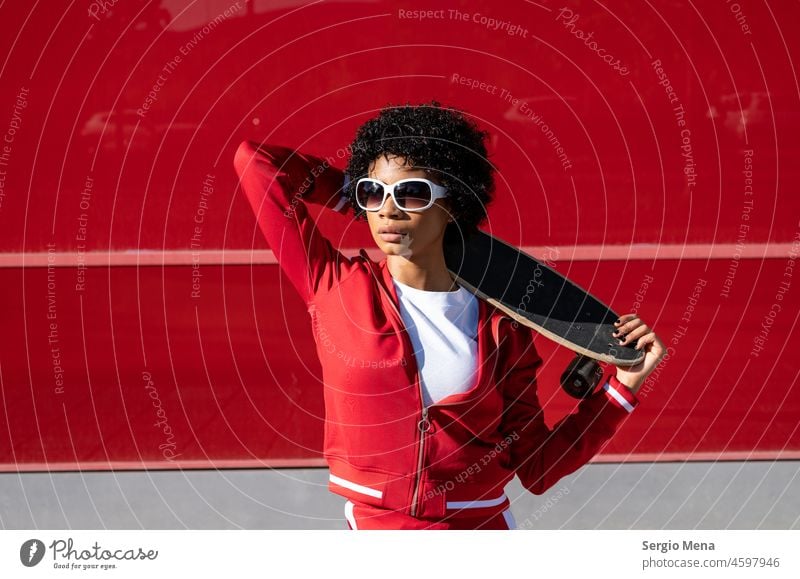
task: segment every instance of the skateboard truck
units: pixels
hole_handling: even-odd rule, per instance
[[[581,399],[589,397],[592,394],[602,378],[604,373],[596,360],[578,353],[562,374],[560,380],[562,387],[566,393],[575,398]]]

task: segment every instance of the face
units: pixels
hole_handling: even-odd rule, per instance
[[[451,217],[447,198],[437,199],[432,206],[421,212],[405,212],[397,208],[391,196],[387,196],[383,206],[378,211],[366,211],[367,219],[376,245],[387,255],[398,255],[411,259],[442,252],[442,242],[445,228]],[[392,156],[386,157],[382,155],[370,164],[368,176],[380,180],[388,186],[402,179],[417,177],[425,178],[441,185],[439,179],[422,169],[404,165],[404,157]],[[380,233],[380,229],[385,227],[399,231],[401,235]]]

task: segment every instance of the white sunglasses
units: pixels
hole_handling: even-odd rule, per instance
[[[427,179],[421,178],[409,178],[400,180],[391,185],[386,184],[379,180],[370,178],[360,178],[356,185],[356,200],[359,208],[369,211],[379,211],[383,206],[387,196],[391,195],[395,205],[402,211],[422,211],[431,207],[437,199],[446,197],[447,188],[439,185]]]

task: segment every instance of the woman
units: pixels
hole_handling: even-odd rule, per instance
[[[560,421],[551,431],[546,425],[536,392],[536,373],[542,361],[533,344],[533,332],[458,285],[445,266],[442,243],[446,227],[456,227],[466,236],[484,220],[493,189],[493,169],[486,157],[485,134],[459,112],[434,102],[386,108],[358,129],[345,174],[318,158],[279,146],[242,142],[236,154],[235,167],[259,225],[282,268],[307,305],[323,373],[326,416],[323,452],[330,467],[329,490],[346,498],[345,517],[351,529],[507,529],[515,527],[504,487],[515,474],[532,493],[540,494],[593,457],[638,403],[635,392],[665,354],[662,342],[635,314],[623,315],[617,325],[620,343],[635,343],[647,353],[643,362],[608,375],[602,388],[579,403],[578,410]],[[304,204],[315,203],[368,222],[374,241],[386,256],[376,263],[363,251],[347,259],[319,233]]]

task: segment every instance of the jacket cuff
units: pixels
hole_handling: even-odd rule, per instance
[[[334,211],[342,215],[346,215],[350,208],[349,197],[340,195],[329,196],[324,191],[320,194],[320,190],[315,187],[310,190],[307,194],[303,196],[303,200],[308,203],[320,206]]]
[[[343,214],[347,212],[347,205],[349,200],[349,196],[340,196],[339,201],[331,208],[337,212]]]
[[[332,210],[344,215],[348,213],[352,206],[350,202],[350,197],[346,194],[350,183],[350,178],[349,174],[345,172],[343,175],[344,179],[340,195],[336,203],[331,205]]]
[[[612,374],[605,383],[602,388],[606,396],[610,399],[612,404],[630,413],[634,410],[639,403],[639,400],[633,392],[626,386],[619,381],[616,376]]]
[[[345,193],[348,180],[348,175],[344,174],[344,184],[336,195],[337,185],[341,185],[331,173],[336,173],[340,171],[330,164],[330,160],[308,154],[295,151],[297,155],[305,164],[305,175],[300,176],[310,180],[311,185],[302,197],[304,201],[327,208],[343,215],[347,214],[350,207],[349,198]]]

